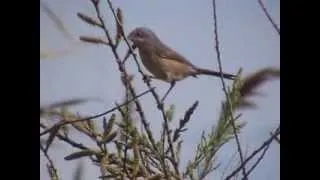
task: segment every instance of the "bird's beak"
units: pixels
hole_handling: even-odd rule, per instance
[[[131,40],[129,41],[134,41],[134,39],[133,34],[130,33],[127,37],[127,39]]]
[[[134,50],[136,48],[136,44],[135,37],[132,35],[134,34],[129,34],[127,37],[127,39],[131,41],[132,42],[132,46]]]

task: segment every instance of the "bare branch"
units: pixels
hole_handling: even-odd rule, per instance
[[[108,30],[105,25],[101,16],[97,1],[91,0],[94,6],[99,20],[101,24],[107,38],[112,51],[118,65],[119,71],[125,76],[125,80],[127,76],[128,76],[125,68],[124,69],[124,64],[122,63],[116,50],[116,44],[114,44],[113,40],[112,40]],[[156,146],[155,141],[153,138],[151,131],[149,127],[149,123],[147,122],[143,112],[140,104],[139,101],[135,101],[135,103],[143,125],[146,130],[149,139],[152,145],[154,150],[155,150],[159,157],[161,157]],[[133,51],[130,46],[124,35],[123,37],[129,47],[131,51],[131,53],[134,57],[138,67],[140,73],[143,74],[143,79],[147,79],[146,77],[141,70],[139,65],[138,64],[136,57],[133,53]],[[118,18],[112,6],[111,0],[110,2],[109,0],[107,1],[112,12],[120,27],[122,24]],[[130,82],[129,84],[128,82],[128,87],[130,91],[130,92],[135,98],[136,94],[133,87]],[[167,178],[168,176],[164,162],[162,164],[164,173]],[[152,89],[151,89],[153,96],[156,92]],[[148,83],[148,87],[151,87],[150,83],[149,85]]]
[[[273,136],[273,133],[271,132],[270,131],[270,135],[274,137],[274,139],[275,140],[280,144],[280,141],[279,137],[275,136]]]
[[[59,178],[57,170],[54,165],[53,161],[52,160],[45,149],[40,142],[40,148],[42,152],[43,152],[49,163],[49,166],[48,166],[51,178],[54,179],[58,180]],[[51,170],[53,171],[50,171]]]
[[[140,94],[141,95],[136,96],[130,100],[116,107],[114,107],[102,113],[89,117],[72,121],[66,121],[58,123],[53,127],[46,130],[41,133],[40,132],[40,136],[42,136],[46,134],[52,130],[57,126],[61,127],[62,126],[68,124],[70,124],[78,122],[86,121],[100,117],[112,112],[123,106],[124,106],[131,102],[136,100],[138,98],[146,94],[155,88],[152,88],[148,90]]]
[[[123,40],[124,40],[128,47],[129,48],[127,53],[123,61],[123,63],[126,61],[130,54],[132,55],[137,66],[139,72],[142,74],[142,75],[144,79],[146,75],[145,75],[141,69],[141,68],[138,62],[137,57],[133,50],[135,48],[131,46],[126,36],[124,31],[122,19],[119,19],[119,15],[118,17],[114,9],[111,1],[109,0],[107,1],[110,9],[120,29],[122,29],[123,36]],[[123,18],[123,15],[122,16]]]
[[[104,23],[103,19],[102,19],[98,5],[98,2],[100,1],[95,0],[91,0],[91,1],[93,4],[97,14],[99,20],[101,24],[102,28],[105,33],[106,37],[107,37],[112,51],[118,65],[119,70],[123,75],[126,80],[128,76],[128,75],[125,68],[124,68],[122,63],[116,50],[116,48],[112,40],[108,30]],[[136,110],[137,110],[148,136],[148,137],[152,144],[156,150],[155,141],[153,138],[151,131],[149,127],[149,123],[147,122],[141,105],[139,101],[137,100],[134,101],[137,108]],[[137,96],[135,90],[132,85],[130,81],[128,84],[128,87],[133,97],[135,97]],[[115,16],[116,16],[114,12],[114,9],[113,12]],[[125,35],[124,38],[125,40]]]
[[[248,177],[249,175],[257,166],[261,161],[263,158],[265,154],[269,148],[271,143],[270,143],[266,146],[265,147],[262,153],[255,163],[254,162],[254,166],[253,164],[252,167],[248,170],[247,175]],[[278,131],[280,130],[280,126],[275,130]],[[274,136],[275,141],[276,140],[277,140],[276,138],[278,137],[276,136]],[[272,135],[274,134],[272,133],[271,133]]]
[[[58,133],[58,134],[55,135],[59,138],[57,139],[61,139],[59,140],[63,141],[76,148],[78,148],[84,150],[88,149],[90,148],[86,147],[85,146],[74,141],[69,138],[62,135]],[[47,128],[44,124],[40,123],[40,127],[45,129]]]
[[[271,17],[271,16],[268,12],[263,3],[262,0],[258,0],[258,2],[260,6],[265,14],[269,21],[272,25],[279,35],[280,35],[280,29]]]
[[[163,106],[157,93],[153,90],[151,92],[156,101],[158,108],[161,112],[162,116],[164,120],[164,129],[166,133],[169,147],[171,153],[175,163],[176,163],[176,159],[170,134],[170,128],[169,130],[168,120],[165,114],[165,112]],[[145,81],[144,81],[148,87],[152,87],[148,78],[142,71],[140,67],[137,59],[135,54],[133,54],[133,50],[131,46],[126,38],[125,34],[123,37],[130,50],[129,52],[132,54],[135,61],[137,65],[139,71]],[[122,24],[118,17],[117,16],[112,4],[110,0],[107,0],[108,4],[112,12],[114,17],[119,25],[122,26]],[[180,174],[179,173],[179,170],[176,164],[173,164],[175,168],[176,173]],[[122,29],[124,29],[123,26]]]
[[[278,136],[280,133],[280,128],[278,128],[275,133],[258,148],[254,151],[253,152],[242,164],[229,175],[225,178],[225,180],[229,180],[230,179],[240,171],[244,165],[250,161],[255,155],[261,151],[273,141],[274,137]]]
[[[264,149],[262,153],[258,159],[255,163],[247,172],[247,176],[249,176],[249,175],[257,166],[261,161],[263,158],[268,149],[269,149],[270,145],[269,143]]]
[[[49,7],[45,2],[41,1],[40,2],[40,7],[41,5],[43,9],[45,14],[47,14],[47,15],[54,23],[59,31],[67,38],[71,40],[73,40],[73,36],[71,34],[66,28],[63,23],[60,19]]]
[[[223,90],[225,94],[227,101],[227,107],[229,107],[230,114],[231,118],[231,122],[233,129],[233,131],[237,145],[238,150],[241,162],[242,164],[244,160],[241,148],[240,142],[238,137],[233,115],[232,111],[232,107],[230,99],[223,77],[222,65],[220,55],[219,45],[218,34],[217,22],[216,9],[216,5],[215,0],[213,0],[213,10],[214,26],[215,42],[215,46],[219,68],[220,73],[221,77],[222,87],[223,85]],[[242,166],[242,172],[244,176],[245,177],[246,177],[246,173],[245,166]]]

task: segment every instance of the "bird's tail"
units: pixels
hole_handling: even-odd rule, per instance
[[[221,76],[220,72],[215,71],[207,69],[200,68],[196,68],[197,72],[197,74],[202,74],[214,76],[221,77]],[[237,75],[234,75],[226,73],[222,73],[223,78],[230,79],[230,80],[234,80],[236,76]]]

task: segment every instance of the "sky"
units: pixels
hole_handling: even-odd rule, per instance
[[[90,102],[71,109],[83,115],[93,115],[104,111],[114,106],[114,102],[122,102],[124,90],[121,83],[118,68],[110,49],[106,47],[79,42],[78,37],[82,35],[95,36],[103,36],[103,31],[84,23],[75,15],[80,12],[95,18],[95,11],[89,0],[43,0],[61,19],[75,40],[68,40],[57,30],[52,22],[40,8],[40,42],[42,51],[50,51],[69,52],[56,58],[40,59],[40,105],[45,105],[58,101],[74,98],[97,98],[103,100],[98,102]],[[199,1],[191,0],[163,0],[159,1],[141,0],[130,1],[114,0],[113,5],[122,9],[124,17],[124,29],[126,33],[141,25],[151,28],[159,37],[165,43],[182,54],[196,66],[219,70],[215,52],[212,11],[212,1],[206,0]],[[280,68],[280,38],[260,8],[257,0],[217,0],[218,29],[223,70],[229,73],[236,73],[241,67],[245,76],[264,67],[275,67]],[[208,76],[202,76],[198,78],[188,78],[179,82],[167,98],[165,107],[175,103],[176,109],[173,125],[177,125],[187,109],[198,99],[199,105],[191,120],[187,126],[188,130],[184,134],[184,141],[181,162],[184,166],[192,156],[203,130],[209,131],[212,126],[216,124],[219,115],[221,101],[225,100],[220,79]],[[241,111],[242,115],[240,120],[248,123],[239,136],[247,155],[261,145],[270,135],[280,122],[280,79],[265,84],[258,90],[264,95],[252,98],[259,105],[257,109]],[[274,142],[259,165],[251,175],[249,179],[270,180],[280,180],[280,145]],[[56,142],[56,146],[49,151],[56,165],[63,180],[71,179],[77,161],[64,161],[64,157],[76,150],[65,144]],[[162,120],[151,93],[141,98],[144,110],[154,132],[159,135]],[[144,91],[148,88],[143,82],[131,57],[126,68],[135,77],[133,83],[138,93]],[[218,154],[218,161],[225,165],[236,151],[236,143],[232,141],[221,149]],[[280,28],[280,1],[266,0],[264,4]],[[83,159],[84,167],[84,179],[96,179],[99,175],[99,168],[91,164],[89,160]],[[108,8],[107,1],[101,0],[103,17],[110,30],[114,35],[115,30],[113,17]],[[160,96],[164,94],[170,84],[156,80],[152,82]],[[46,160],[41,158],[40,164],[41,180],[49,179],[45,166]],[[207,179],[220,179],[224,168],[220,168],[210,175]],[[119,56],[124,57],[127,46],[123,43],[119,48]],[[91,143],[86,137],[73,135],[84,143]]]

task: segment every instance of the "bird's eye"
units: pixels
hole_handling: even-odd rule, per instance
[[[139,32],[136,32],[136,36],[141,37],[143,36],[141,32],[137,31]]]

